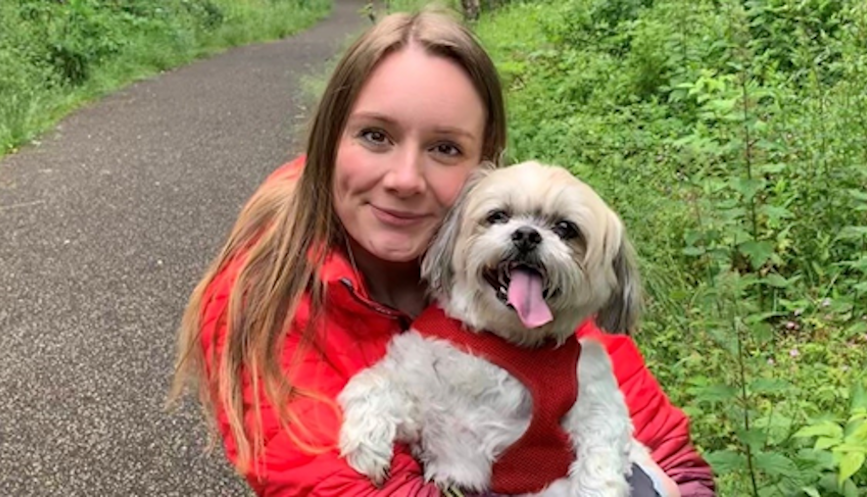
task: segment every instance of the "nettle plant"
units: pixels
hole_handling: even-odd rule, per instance
[[[716,449],[706,455],[720,476],[742,482],[738,492],[756,495],[863,495],[867,479],[867,421],[863,371],[865,336],[865,245],[867,201],[863,152],[845,142],[865,133],[863,117],[852,115],[852,106],[865,110],[863,85],[848,79],[863,76],[863,56],[836,49],[838,84],[828,84],[826,71],[769,72],[776,51],[755,52],[768,41],[753,39],[754,20],[747,4],[728,4],[730,57],[724,68],[704,69],[696,80],[676,85],[669,98],[695,110],[691,132],[672,141],[694,192],[689,201],[695,223],[683,236],[696,294],[694,299],[704,311],[701,336],[727,354],[715,366],[721,371],[694,378],[691,392],[704,407],[695,418],[697,432],[722,427],[708,444]],[[842,358],[862,365],[834,365]]]
[[[534,158],[562,163],[600,189],[624,217],[635,240],[649,297],[640,342],[649,362],[674,401],[689,413],[694,438],[714,467],[723,496],[863,495],[867,489],[862,408],[867,365],[867,190],[867,52],[867,3],[853,0],[566,0],[517,3],[479,26],[504,73],[509,95],[511,150],[516,158]]]

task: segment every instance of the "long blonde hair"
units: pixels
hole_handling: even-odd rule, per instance
[[[252,384],[255,418],[261,420],[259,399],[262,392],[276,410],[280,424],[300,447],[313,452],[321,449],[303,441],[304,426],[289,408],[291,399],[303,396],[334,403],[316,393],[292,386],[281,366],[281,354],[288,326],[304,293],[309,291],[312,312],[307,329],[298,331],[315,348],[313,329],[322,310],[325,290],[318,275],[328,250],[314,250],[339,244],[343,233],[332,206],[332,182],[337,146],[349,115],[362,86],[382,58],[414,42],[429,53],[451,59],[465,70],[485,105],[487,117],[482,154],[483,160],[498,161],[506,143],[505,113],[501,87],[494,64],[470,31],[451,15],[429,10],[414,14],[397,13],[386,17],[368,30],[346,52],[335,69],[317,109],[308,137],[305,166],[299,179],[279,179],[265,183],[244,206],[226,242],[194,290],[185,309],[178,335],[176,370],[170,400],[179,398],[189,382],[195,389],[213,431],[217,406],[227,417],[237,449],[236,468],[243,473],[250,469],[250,464],[262,456],[264,445],[260,422],[249,433],[244,424],[243,380],[247,374]],[[211,357],[212,375],[208,375],[201,339],[201,316],[206,288],[228,263],[238,257],[243,258],[224,316],[227,327],[224,345],[220,357]],[[215,335],[211,350],[217,349]]]

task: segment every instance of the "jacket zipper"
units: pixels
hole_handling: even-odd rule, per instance
[[[365,298],[358,294],[353,284],[349,279],[344,277],[339,280],[345,285],[354,299],[358,302],[374,311],[390,318],[398,320],[406,328],[411,320],[404,313],[387,307]]]

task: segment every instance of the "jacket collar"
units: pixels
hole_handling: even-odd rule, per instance
[[[368,314],[372,312],[387,318],[399,320],[405,328],[411,322],[411,318],[403,312],[376,301],[370,297],[367,286],[360,274],[355,270],[345,252],[337,248],[331,248],[326,255],[325,260],[320,272],[320,278],[325,287],[329,302],[351,312]]]

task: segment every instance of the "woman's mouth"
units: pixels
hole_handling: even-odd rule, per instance
[[[385,208],[370,204],[373,214],[381,223],[397,227],[405,227],[414,225],[424,221],[430,216],[429,214],[410,211]]]

